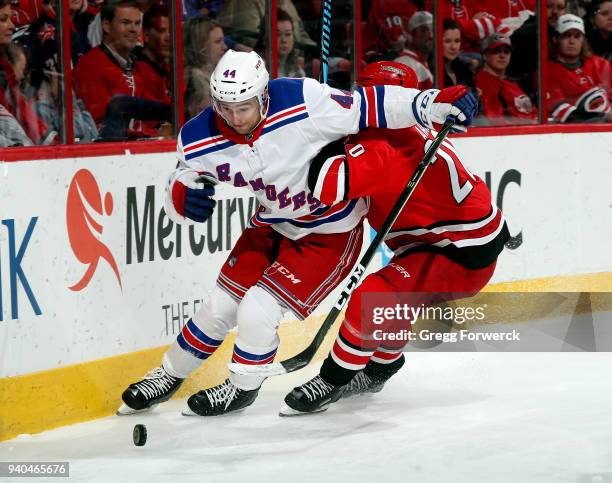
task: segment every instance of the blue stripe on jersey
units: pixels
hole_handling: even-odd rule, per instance
[[[189,160],[208,154],[222,150],[237,144],[231,141],[227,140],[221,144],[212,145],[203,149],[193,151],[186,154],[184,159]]]
[[[265,223],[275,224],[278,223],[288,223],[294,226],[302,228],[313,228],[328,223],[334,222],[347,216],[351,213],[356,204],[359,199],[353,199],[347,206],[346,208],[324,219],[307,222],[302,222],[291,219],[281,218],[264,218],[260,217],[260,214],[256,214],[257,219]]]
[[[214,339],[208,336],[198,328],[192,320],[193,319],[189,319],[187,325],[192,334],[199,340],[204,343],[208,345],[214,346],[218,346],[224,341]]]
[[[256,354],[249,353],[242,350],[236,345],[234,347],[234,352],[241,357],[253,361],[258,361],[266,359],[275,354],[277,348],[265,354],[260,355]]]
[[[359,92],[361,100],[360,111],[359,130],[364,130],[367,126],[367,110],[368,106],[367,105],[365,92],[361,87],[356,90]]]
[[[268,85],[268,89],[270,100],[270,104],[267,116],[268,118],[279,112],[304,103],[304,79],[293,79],[281,78],[269,81]]]
[[[180,132],[180,137],[182,142],[182,146],[186,146],[193,143],[221,134],[216,125],[214,112],[212,108],[208,107],[195,117],[188,121],[182,128]]]
[[[296,115],[291,116],[281,121],[280,121],[269,127],[265,127],[262,131],[262,135],[266,134],[286,125],[305,119],[309,117],[307,112],[303,112],[302,114]]]
[[[375,86],[375,90],[377,103],[377,107],[378,127],[382,128],[386,128],[387,126],[384,107],[384,95],[385,91],[384,86]]]

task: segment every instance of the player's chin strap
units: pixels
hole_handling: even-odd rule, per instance
[[[321,345],[327,333],[348,301],[352,293],[359,283],[366,269],[382,242],[385,238],[414,191],[447,134],[451,131],[456,121],[454,117],[449,116],[441,129],[429,146],[422,160],[416,168],[408,183],[401,193],[386,219],[366,251],[354,269],[345,287],[308,347],[298,354],[281,362],[264,365],[245,365],[237,363],[229,363],[230,371],[237,374],[265,376],[274,376],[293,372],[306,366],[312,359]]]

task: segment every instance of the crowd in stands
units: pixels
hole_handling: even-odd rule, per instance
[[[538,50],[536,0],[440,0],[437,11],[443,16],[441,52],[443,56],[443,83],[445,87],[457,84],[467,85],[479,99],[481,109],[476,124],[487,125],[529,124],[538,122],[538,101],[541,94],[549,122],[612,122],[611,98],[612,0],[551,0],[547,0],[548,59],[544,59],[548,72],[548,80],[543,93],[538,93]],[[431,0],[370,0],[364,27],[364,61],[392,60],[406,64],[417,72],[420,89],[431,87],[435,69],[432,49],[433,23]]]
[[[57,144],[62,136],[64,89],[70,89],[75,142],[166,138],[173,129],[170,6],[169,0],[69,0],[70,62],[73,86],[64,86],[59,44],[58,0],[0,0],[0,147]],[[484,125],[530,124],[538,122],[538,105],[543,105],[550,122],[611,122],[612,0],[546,0],[548,20],[548,81],[544,93],[539,92],[536,0],[439,0],[438,13],[443,17],[440,49],[443,85],[466,84],[480,100],[479,124]],[[189,120],[210,104],[209,81],[215,65],[228,48],[268,53],[266,0],[182,0],[184,117]],[[361,64],[377,60],[396,60],[416,70],[421,90],[433,87],[435,77],[433,0],[362,0]],[[320,69],[319,52],[322,0],[277,0],[277,76],[282,77],[318,77]],[[328,84],[350,90],[353,50],[353,0],[339,0],[334,2]]]

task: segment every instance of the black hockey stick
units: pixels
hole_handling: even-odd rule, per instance
[[[321,49],[321,68],[319,76],[319,82],[326,84],[328,79],[328,71],[330,47],[331,25],[331,16],[332,10],[331,0],[323,0],[322,12]]]
[[[378,231],[376,236],[354,269],[346,285],[339,298],[328,314],[309,346],[298,354],[281,362],[264,365],[245,365],[237,363],[230,363],[229,367],[232,372],[245,375],[274,376],[296,371],[308,365],[321,345],[326,335],[358,284],[380,245],[389,232],[401,212],[433,159],[439,147],[455,123],[455,119],[449,116],[434,140],[430,144],[422,160],[417,167],[409,181],[397,200],[384,223]]]

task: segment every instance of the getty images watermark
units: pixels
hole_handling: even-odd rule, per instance
[[[486,319],[486,312],[487,304],[475,306],[427,306],[423,304],[417,306],[407,303],[397,303],[393,306],[376,306],[372,308],[372,323],[376,326],[386,326],[373,330],[373,339],[379,342],[419,342],[417,341],[452,343],[464,341],[476,342],[505,341],[520,341],[520,332],[515,329],[507,331],[483,332],[475,332],[465,329],[460,329],[453,331],[443,331],[439,326],[435,328],[422,328],[415,330],[411,327],[414,321],[421,321],[425,323],[432,321],[443,324],[442,327],[450,328],[450,324],[483,323]]]
[[[612,352],[612,292],[483,292],[476,295],[459,293],[366,293],[361,296],[360,324],[352,328],[358,332],[364,347],[375,350],[380,347],[406,351],[434,350],[441,351],[580,352]],[[355,313],[353,306],[347,314],[348,323]]]

